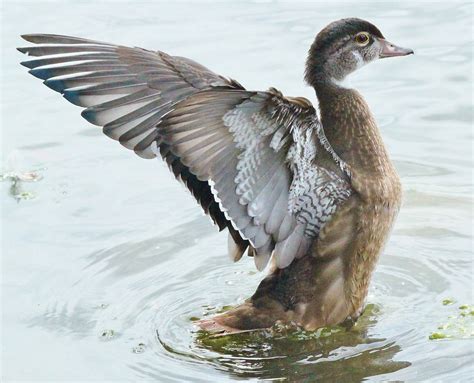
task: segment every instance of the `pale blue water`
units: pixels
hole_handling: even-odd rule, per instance
[[[471,381],[474,371],[472,318],[461,317],[460,304],[473,304],[472,208],[472,3],[278,3],[270,2],[196,3],[49,1],[3,1],[2,6],[2,172],[36,172],[43,178],[35,183],[21,182],[13,188],[9,179],[2,183],[2,376],[4,380],[75,380],[189,382],[223,382],[244,379],[339,382],[374,381]],[[288,95],[316,98],[302,80],[305,53],[317,32],[330,21],[352,15],[373,21],[391,42],[415,49],[415,56],[383,61],[367,66],[352,78],[352,84],[367,98],[404,184],[404,204],[390,241],[374,275],[368,302],[376,306],[352,332],[318,339],[292,340],[282,337],[259,337],[212,345],[200,343],[190,319],[242,301],[252,293],[264,275],[255,272],[251,259],[233,265],[226,257],[226,235],[218,234],[191,198],[159,162],[142,160],[106,137],[79,117],[79,111],[28,74],[17,62],[26,59],[13,48],[22,44],[18,36],[23,33],[46,32],[72,35],[161,50],[195,59],[221,74],[235,78],[249,89],[265,89],[273,85]],[[447,340],[432,341],[428,336],[437,331],[453,336]],[[455,301],[450,305],[441,304],[447,297]],[[452,324],[446,330],[437,330],[443,324]]]

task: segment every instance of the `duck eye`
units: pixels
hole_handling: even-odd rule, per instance
[[[360,33],[355,36],[355,40],[357,44],[362,45],[367,45],[370,39],[368,34],[364,32]]]

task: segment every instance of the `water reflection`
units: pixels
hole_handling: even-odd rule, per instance
[[[409,366],[409,361],[395,361],[395,357],[402,349],[396,341],[378,337],[370,332],[376,323],[379,309],[373,305],[369,305],[357,324],[350,329],[336,328],[311,333],[302,331],[281,331],[271,334],[259,333],[217,337],[213,337],[201,332],[197,336],[198,348],[212,351],[217,355],[209,361],[218,369],[240,378],[283,379],[317,382],[317,381],[358,382],[367,377],[394,372]]]
[[[86,262],[77,281],[70,281],[70,288],[54,294],[46,305],[38,307],[38,314],[28,323],[29,327],[41,327],[62,337],[102,340],[104,331],[115,335],[106,339],[108,344],[115,342],[117,348],[137,355],[138,360],[129,361],[128,367],[143,379],[184,380],[189,377],[192,369],[211,369],[230,378],[286,379],[290,381],[333,381],[356,382],[368,377],[392,373],[408,367],[412,363],[398,355],[408,343],[412,348],[420,339],[420,331],[407,325],[416,315],[411,308],[416,307],[427,313],[432,305],[432,297],[448,288],[444,270],[438,264],[428,264],[419,259],[389,254],[379,267],[371,290],[375,292],[377,304],[370,304],[355,326],[349,329],[338,328],[318,333],[279,330],[275,332],[245,334],[222,337],[211,337],[197,330],[192,321],[193,317],[212,315],[221,310],[223,303],[237,303],[228,297],[235,296],[235,289],[244,290],[244,286],[240,283],[244,277],[249,286],[256,285],[263,275],[254,273],[251,263],[237,271],[236,266],[226,262],[221,247],[211,245],[219,235],[213,232],[206,221],[199,217],[176,226],[167,233],[133,242],[127,242],[81,256]],[[202,248],[211,262],[192,264],[189,258],[189,246],[199,252]],[[181,372],[166,367],[174,363],[183,367]],[[139,344],[142,352],[134,352]],[[427,338],[428,332],[421,336]]]

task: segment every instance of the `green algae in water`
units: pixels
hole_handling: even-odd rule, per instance
[[[443,300],[442,303],[442,304],[446,306],[447,305],[451,305],[456,302],[454,300],[450,298],[447,298]]]
[[[465,304],[460,306],[459,305],[459,310],[461,310],[461,311],[460,315],[463,317],[474,316],[474,306],[473,306]]]
[[[454,315],[452,314],[448,316],[448,321],[445,323],[438,326],[437,329],[442,331],[435,331],[428,336],[430,340],[464,339],[473,338],[474,336],[474,305],[463,304],[458,307],[458,312]],[[444,299],[442,304],[446,306]],[[454,299],[450,301],[454,304]]]
[[[279,342],[283,341],[293,345],[301,344],[314,341],[331,344],[360,337],[363,332],[376,322],[376,318],[380,312],[380,307],[374,304],[368,304],[363,313],[355,324],[350,325],[344,324],[333,326],[322,327],[314,331],[307,331],[298,327],[293,324],[288,324],[276,323],[272,328],[255,330],[232,334],[215,334],[202,330],[198,330],[196,339],[198,343],[217,352],[230,351],[234,351],[240,349],[248,349],[249,345],[254,345],[262,343],[268,343],[270,340]],[[224,306],[221,311],[226,311],[233,306]],[[192,317],[193,322],[202,318]]]
[[[249,350],[256,347],[261,348],[265,348],[265,344],[274,341],[284,341],[290,344],[295,344],[302,342],[322,340],[326,338],[329,339],[334,336],[343,334],[347,331],[345,327],[339,326],[324,327],[313,331],[306,331],[292,324],[285,324],[277,323],[272,328],[266,329],[260,329],[231,334],[214,334],[200,329],[197,333],[197,342],[206,347],[218,352],[226,352],[242,350]]]
[[[324,338],[343,333],[347,331],[347,329],[341,326],[329,326],[320,328],[315,331],[311,331],[299,330],[289,333],[288,339],[293,340],[299,340],[303,341],[307,340]]]
[[[410,364],[406,362],[393,362],[393,355],[400,350],[398,346],[376,335],[372,335],[370,330],[375,324],[379,316],[380,308],[375,305],[368,305],[356,324],[349,328],[342,326],[329,326],[313,331],[306,331],[287,324],[277,324],[270,329],[219,336],[200,330],[195,332],[195,342],[197,347],[217,354],[218,361],[226,368],[265,371],[280,371],[287,375],[287,369],[291,366],[291,377],[303,377],[302,381],[314,381],[310,378],[304,380],[304,378],[315,374],[308,375],[308,369],[319,374],[329,366],[324,367],[319,361],[325,362],[333,356],[344,350],[354,349],[356,354],[347,358],[343,357],[344,363],[344,369],[348,368],[356,370],[365,371],[369,368],[375,368],[379,374],[383,371],[387,373],[406,367]],[[335,364],[330,363],[337,381],[345,381],[337,378],[341,372]],[[360,352],[355,349],[361,345],[369,351]],[[269,375],[257,375],[260,379],[265,380]],[[381,349],[380,342],[387,342]]]
[[[433,332],[429,337],[430,340],[436,340],[450,338],[450,336],[444,333],[437,332]]]

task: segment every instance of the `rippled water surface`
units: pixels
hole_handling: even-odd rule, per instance
[[[466,3],[283,3],[192,3],[5,1],[2,10],[2,258],[2,373],[5,380],[154,380],[162,382],[221,382],[246,379],[340,382],[375,381],[469,381],[473,375],[472,308],[458,308],[473,303],[472,214],[472,4]],[[225,75],[238,79],[248,89],[265,89],[273,85],[289,95],[303,95],[315,101],[313,91],[302,83],[305,54],[316,32],[332,20],[354,15],[373,21],[391,41],[415,49],[415,56],[378,62],[364,68],[351,79],[370,104],[404,185],[404,204],[392,236],[375,273],[365,314],[352,330],[318,334],[282,332],[213,339],[198,334],[191,318],[208,315],[248,298],[263,277],[248,259],[233,265],[226,256],[226,235],[219,234],[161,162],[142,160],[106,137],[79,117],[79,110],[45,87],[17,64],[25,58],[13,49],[20,44],[20,33],[45,32],[75,35],[165,51],[192,58]]]

